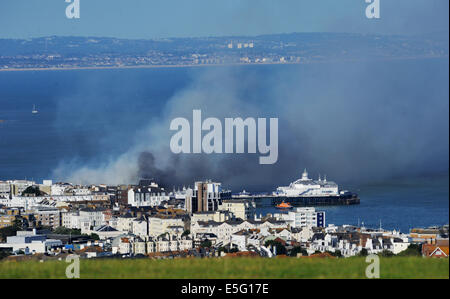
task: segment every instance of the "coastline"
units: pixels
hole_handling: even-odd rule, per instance
[[[382,61],[405,60],[428,59],[448,59],[449,56],[413,56],[411,57],[381,57],[362,59],[343,59],[333,60],[315,61],[293,62],[269,62],[247,63],[236,63],[214,64],[176,64],[172,65],[168,64],[162,65],[131,65],[107,66],[63,67],[57,67],[41,68],[37,67],[27,68],[0,68],[0,72],[42,71],[59,71],[82,70],[109,70],[132,69],[141,69],[164,68],[185,68],[208,67],[244,66],[285,65],[301,65],[346,62],[361,62],[370,60],[373,61]]]

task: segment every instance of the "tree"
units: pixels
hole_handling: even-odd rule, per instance
[[[70,235],[68,234],[75,235],[81,235],[81,230],[79,229],[71,229],[61,226],[54,229],[54,233],[57,234]]]
[[[36,228],[40,230],[44,230],[53,231],[53,227],[51,226],[49,226],[38,224]]]
[[[22,221],[16,218],[13,222],[13,225],[2,228],[0,228],[0,240],[3,242],[5,242],[7,237],[11,236],[15,236],[17,232],[18,231],[22,229]]]
[[[334,252],[327,251],[327,254],[328,252],[331,256],[338,257],[342,257],[342,254],[340,250],[337,250]]]
[[[383,257],[391,257],[395,255],[390,251],[385,249],[385,250],[382,251],[379,255]]]
[[[205,248],[210,248],[212,246],[212,242],[210,240],[206,239],[204,240],[202,240],[200,244],[200,247]]]
[[[184,237],[184,236],[188,236],[190,234],[190,230],[185,230],[182,234],[181,236]]]
[[[11,254],[12,253],[6,250],[0,250],[0,260],[4,259],[5,258]]]
[[[410,244],[407,249],[397,254],[397,256],[422,256],[422,248],[420,244]]]
[[[362,248],[358,255],[360,256],[364,256],[363,257],[368,255],[368,252],[366,248]]]
[[[39,196],[43,196],[47,195],[46,193],[40,190],[38,186],[29,186],[23,191],[21,195],[24,196],[30,195]]]
[[[99,240],[100,239],[98,235],[94,233],[91,233],[90,238],[94,240]]]
[[[295,257],[300,253],[304,256],[308,256],[308,254],[306,250],[307,249],[305,249],[300,246],[295,246],[297,247],[292,248],[289,253],[289,256]]]
[[[217,251],[218,251],[220,255],[221,252],[228,253],[232,253],[239,252],[239,249],[237,248],[227,248],[223,246],[222,246],[220,247],[219,247]]]
[[[286,248],[281,242],[273,240],[269,240],[265,242],[265,246],[267,247],[272,246],[276,248],[276,254],[278,255],[282,255],[287,254],[287,250]]]
[[[16,227],[18,229],[23,229],[23,223],[22,219],[18,218],[15,218],[13,221],[13,227]]]

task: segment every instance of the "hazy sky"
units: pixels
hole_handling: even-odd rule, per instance
[[[313,32],[322,31],[345,32],[418,34],[439,31],[448,31],[448,18],[449,0],[381,0],[381,20],[368,20],[365,16],[366,0],[189,0],[81,0],[81,18],[77,20],[68,20],[65,15],[65,9],[68,4],[63,0],[0,0],[0,38],[25,38],[50,35],[107,36],[127,38],[147,38],[232,35],[252,35],[288,32]]]

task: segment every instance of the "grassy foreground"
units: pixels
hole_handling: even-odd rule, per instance
[[[257,278],[365,278],[365,270],[368,265],[363,258],[356,257],[344,259],[276,258],[278,259],[249,258],[176,259],[172,260],[131,259],[125,260],[108,259],[100,260],[80,260],[80,278],[187,278],[191,279],[200,278],[228,278],[232,279]],[[429,259],[417,257],[380,258],[380,278],[449,278],[449,259]],[[46,261],[42,263],[35,261],[16,262],[12,261],[2,261],[0,265],[0,278],[65,278],[65,269],[69,264],[64,261]]]

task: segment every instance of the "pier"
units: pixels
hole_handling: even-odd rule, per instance
[[[301,207],[308,206],[325,206],[348,205],[355,205],[360,204],[360,197],[356,194],[352,193],[338,196],[332,196],[310,197],[289,197],[285,196],[263,195],[244,195],[232,196],[233,199],[249,200],[253,200],[257,203],[262,201],[264,199],[270,200],[272,206],[279,204],[283,201],[289,203],[293,206]]]

